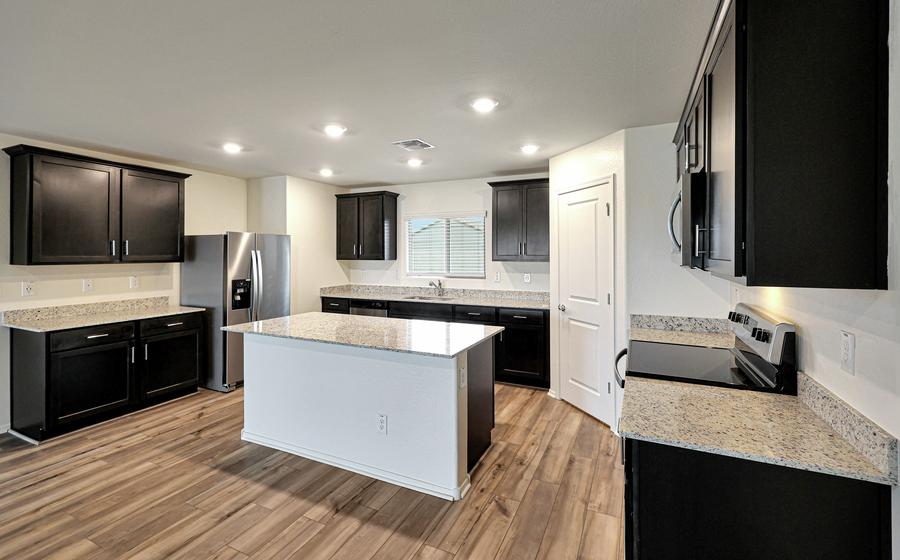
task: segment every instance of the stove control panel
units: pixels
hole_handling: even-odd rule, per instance
[[[796,329],[793,324],[777,319],[754,307],[740,302],[734,310],[728,314],[728,319],[732,324],[731,328],[736,337],[758,354],[774,365],[780,365],[784,348],[785,336],[789,333],[796,333]]]

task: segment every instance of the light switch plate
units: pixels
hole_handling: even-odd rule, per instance
[[[855,375],[855,334],[845,331],[841,331],[841,343],[840,347],[841,365],[842,370],[852,375]]]
[[[529,273],[525,273],[524,276],[524,283],[531,283],[531,274]]]
[[[34,296],[34,283],[30,281],[22,281],[21,284],[21,296],[25,297]]]

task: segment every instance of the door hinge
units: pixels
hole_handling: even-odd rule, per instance
[[[609,381],[607,384],[608,394],[611,394],[611,384]]]
[[[607,304],[610,305],[611,305],[611,295],[609,292],[607,295]]]
[[[611,214],[611,208],[610,203],[606,203],[606,208],[607,216],[610,216]]]

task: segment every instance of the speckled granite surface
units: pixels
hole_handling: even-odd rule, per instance
[[[159,297],[35,308],[4,311],[0,320],[0,326],[34,332],[49,332],[61,330],[153,318],[193,312],[202,312],[203,308],[177,306],[169,305],[167,296]]]
[[[798,377],[798,398],[820,418],[847,441],[851,446],[862,454],[879,470],[888,474],[895,484],[898,479],[898,443],[896,439],[806,374],[799,372]]]
[[[356,284],[320,288],[320,296],[328,297],[396,301],[409,301],[425,303],[433,303],[538,309],[549,309],[550,305],[549,292],[508,290],[482,290],[445,288],[444,299],[426,301],[409,299],[410,296],[436,296],[436,289],[429,287],[399,286],[391,286]]]
[[[650,315],[638,315],[631,315],[630,325],[632,329],[636,328],[675,331],[718,333],[730,334],[730,325],[727,319],[709,318],[700,318],[676,316]]]
[[[622,436],[841,476],[887,484],[898,484],[897,440],[801,371],[798,375],[798,397],[637,378],[631,378],[626,382],[619,431]],[[733,333],[697,332],[636,327],[633,316],[630,338],[635,340],[723,348],[733,346]],[[649,324],[667,326],[666,322],[638,320],[637,325]],[[690,325],[689,321],[678,324]]]
[[[224,327],[225,331],[239,333],[285,338],[406,353],[450,358],[501,332],[504,328],[492,326],[352,315],[313,312],[297,315]]]
[[[731,348],[734,344],[734,333],[704,332],[694,332],[638,328],[633,326],[629,331],[629,338],[633,340],[706,347],[719,348]]]
[[[626,383],[619,427],[620,434],[625,437],[845,477],[885,484],[896,484],[896,478],[877,468],[796,397],[691,384],[636,378],[629,378]]]

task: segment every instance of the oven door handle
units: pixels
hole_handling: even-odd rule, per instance
[[[682,247],[681,242],[678,240],[675,232],[674,223],[678,206],[682,203],[682,194],[680,190],[675,197],[670,207],[667,219],[667,228],[669,237],[673,246],[673,253],[677,253],[681,251]]]
[[[617,384],[620,388],[624,388],[625,384],[625,379],[619,374],[618,365],[621,360],[628,352],[628,348],[624,348],[616,355],[614,363],[614,371],[615,379]]]

